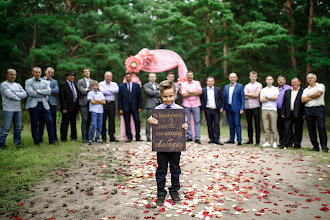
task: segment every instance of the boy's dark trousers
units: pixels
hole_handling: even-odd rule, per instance
[[[172,185],[169,189],[169,193],[172,194],[177,193],[180,188],[179,175],[181,174],[181,170],[179,165],[180,161],[181,152],[157,152],[157,162],[158,166],[156,171],[157,191],[157,196],[166,196],[167,192],[165,189],[166,177],[168,168],[168,164],[170,164],[171,180]]]

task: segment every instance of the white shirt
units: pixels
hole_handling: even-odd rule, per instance
[[[260,97],[274,97],[275,95],[279,95],[279,91],[278,88],[273,86],[271,87],[266,86],[266,87],[261,90]],[[277,103],[275,99],[274,101],[270,101],[264,102],[262,104],[262,110],[270,110],[277,111]]]
[[[88,101],[92,100],[90,99],[99,100],[105,100],[105,98],[102,92],[98,91],[96,92],[93,90],[89,92],[87,96]],[[103,113],[103,105],[99,104],[92,104],[90,101],[89,103],[89,112],[102,113]]]
[[[299,91],[300,87],[299,86],[297,90],[293,90],[292,86],[291,88],[291,111],[295,110],[294,109],[294,105],[297,95]]]
[[[90,79],[88,79],[85,77],[84,78],[85,81],[86,83],[88,89],[90,84]]]
[[[231,106],[232,102],[232,97],[236,84],[236,83],[233,85],[230,84],[229,91],[229,97],[228,104],[230,104]]]
[[[154,90],[156,90],[156,84],[149,81],[152,85]]]
[[[207,100],[206,107],[212,109],[216,109],[215,97],[214,92],[214,86],[211,87],[207,86]]]
[[[316,83],[314,87],[308,86],[308,87],[304,89],[302,96],[303,97],[307,97],[319,91],[321,91],[323,92],[321,96],[316,99],[314,99],[306,103],[305,102],[305,107],[309,107],[324,106],[325,104],[324,95],[325,97],[325,88],[324,84],[320,83]]]

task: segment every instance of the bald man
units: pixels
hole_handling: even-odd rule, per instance
[[[112,78],[113,76],[111,72],[107,71],[104,75],[104,81],[100,82],[99,85],[99,91],[102,92],[105,97],[106,104],[104,105],[103,106],[104,110],[103,115],[103,122],[101,136],[102,134],[102,140],[104,144],[107,140],[107,134],[106,122],[107,118],[109,118],[108,127],[108,132],[110,140],[110,142],[118,142],[115,137],[115,95],[119,92],[119,88],[116,82],[112,82]]]
[[[8,135],[11,124],[13,121],[13,130],[14,132],[13,136],[14,140],[14,144],[18,147],[22,146],[21,142],[21,138],[22,116],[21,103],[20,103],[22,99],[26,98],[27,94],[26,93],[20,84],[14,82],[16,78],[16,71],[13,69],[8,69],[6,74],[7,80],[2,83],[0,87],[1,91],[3,111],[2,124],[0,134],[0,149],[6,149],[5,142]]]
[[[235,142],[235,133],[236,131],[238,145],[242,145],[241,126],[240,122],[241,118],[241,115],[244,111],[245,101],[244,88],[242,84],[237,83],[238,77],[236,73],[230,73],[229,78],[230,84],[226,85],[224,90],[225,102],[225,107],[223,113],[225,115],[227,115],[228,122],[230,129],[230,137],[229,141],[225,142],[227,144],[234,144]]]

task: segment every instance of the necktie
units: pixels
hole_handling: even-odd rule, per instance
[[[73,101],[76,102],[76,97],[77,99],[75,91],[73,87],[73,83],[71,83],[71,88],[73,96]]]
[[[35,81],[40,82],[40,79],[35,79]]]
[[[164,108],[166,109],[170,109],[172,108],[168,105]]]
[[[128,83],[128,97],[129,103],[131,100],[131,92],[130,83]]]

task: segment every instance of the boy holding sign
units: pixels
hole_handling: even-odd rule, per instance
[[[180,199],[178,191],[180,188],[179,176],[181,172],[179,164],[180,160],[181,152],[161,152],[157,151],[157,162],[158,166],[156,171],[157,191],[157,199],[156,204],[161,206],[164,202],[167,192],[164,188],[165,188],[166,178],[168,168],[168,164],[170,164],[171,180],[172,185],[169,189],[169,192],[172,198],[173,202],[180,202]],[[155,107],[155,109],[182,109],[184,108],[176,104],[175,105],[176,91],[175,85],[171,80],[166,80],[161,82],[159,86],[160,90],[161,96],[163,103]],[[158,120],[152,116],[148,118],[148,122],[150,126],[158,124]],[[186,130],[188,127],[188,123],[183,123],[182,128]]]

